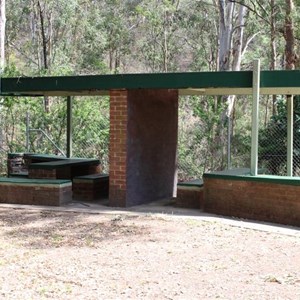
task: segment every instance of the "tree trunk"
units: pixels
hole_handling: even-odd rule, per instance
[[[2,74],[5,64],[5,35],[6,17],[5,4],[5,0],[0,0],[0,71]]]
[[[43,57],[43,68],[44,70],[48,70],[49,69],[48,58],[48,42],[49,40],[47,39],[45,26],[44,11],[41,6],[41,5],[40,1],[37,2],[40,20],[41,32],[42,41]],[[44,96],[44,108],[46,112],[49,112],[50,110],[50,100],[48,96]]]
[[[5,35],[6,17],[5,4],[5,0],[0,0],[0,75],[1,77],[5,66]],[[1,126],[0,131],[0,148],[2,148],[3,140],[3,130]]]
[[[219,15],[220,19],[219,26],[219,71],[226,71],[230,69],[230,60],[232,40],[232,25],[234,2],[227,2],[227,0],[218,0],[219,10]]]
[[[247,8],[241,4],[239,7],[235,28],[232,27],[235,22],[234,14],[235,8],[235,3],[227,0],[218,0],[219,14],[219,71],[240,71],[241,63],[243,52],[243,44],[244,26]],[[225,107],[220,116],[220,124],[217,129],[217,140],[216,142],[222,150],[222,164],[221,168],[223,169],[226,161],[226,144],[228,145],[231,143],[230,136],[225,137],[229,131],[226,130],[226,122],[228,127],[229,126],[234,108],[235,99],[235,95],[230,95],[222,98],[221,102]],[[228,160],[228,167],[230,167],[230,163]]]
[[[41,6],[40,1],[38,1],[38,5],[40,20],[41,30],[42,40],[43,58],[43,65],[45,70],[49,69],[48,68],[48,63],[47,46],[47,39],[45,30],[44,13]]]
[[[238,20],[234,34],[233,38],[232,57],[232,71],[240,71],[241,67],[242,56],[243,50],[243,41],[244,35],[245,19],[247,10],[245,6],[241,5],[239,6],[238,19]],[[231,116],[234,109],[234,107],[236,96],[232,95],[227,98],[227,109],[226,114],[229,118]]]
[[[285,67],[288,71],[289,70],[295,69],[295,65],[298,59],[298,57],[295,51],[295,45],[294,28],[292,16],[293,8],[294,10],[294,5],[293,0],[286,0],[286,11],[285,20],[284,37],[286,42],[285,49]]]
[[[270,18],[270,24],[271,28],[270,32],[271,36],[270,42],[271,52],[270,66],[270,70],[276,70],[276,17],[275,19],[276,13],[275,0],[271,0],[270,3],[270,11],[271,9]],[[272,115],[275,115],[276,113],[276,95],[273,95],[272,98]]]
[[[237,26],[235,32],[233,45],[232,56],[233,57],[232,68],[233,71],[240,71],[242,57],[243,43],[245,20],[247,10],[245,6],[241,5],[240,4],[238,15],[238,21]]]
[[[230,2],[227,0],[218,0],[219,18],[219,60],[218,58],[219,66],[218,65],[219,71],[229,71],[231,68],[230,62],[231,58],[232,42],[233,14],[234,10],[234,3]],[[228,138],[226,142],[226,133],[227,131],[225,126],[227,119],[227,108],[224,108],[220,116],[220,121],[215,130],[216,133],[214,141],[214,148],[215,148],[213,156],[220,159],[218,169],[223,170],[226,165],[226,146],[228,143]],[[230,96],[228,97],[222,97],[218,99],[222,106],[230,101]]]
[[[238,17],[236,27],[233,35],[233,23],[234,3],[223,0],[219,0],[220,23],[219,42],[220,40],[219,61],[219,70],[222,71],[230,71],[228,70],[238,71],[240,70],[243,51],[243,41],[245,21],[246,14],[247,8],[242,5],[239,6]],[[222,115],[222,122],[225,122],[226,118],[231,115],[234,107],[235,97],[236,96],[232,95],[224,98],[227,104],[227,108]]]
[[[294,29],[292,13],[294,8],[293,0],[286,0],[286,11],[285,20],[284,37],[286,42],[285,47],[285,67],[287,70],[291,70],[295,69],[295,65],[298,58],[295,49],[295,44]],[[293,119],[293,95],[287,95],[287,107],[288,113],[287,120],[288,118],[287,131],[288,131],[287,138],[288,149],[287,150],[287,176],[293,176],[294,163],[293,162]]]

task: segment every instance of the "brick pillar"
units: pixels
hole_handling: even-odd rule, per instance
[[[127,96],[128,92],[125,90],[110,90],[110,136],[109,159],[110,163],[109,182],[109,198],[110,206],[121,207],[126,207],[126,180],[127,158],[127,148],[126,150],[127,141],[128,105]]]
[[[142,204],[174,196],[173,192],[176,187],[176,164],[177,142],[178,110],[178,90],[164,90],[138,89],[136,90],[116,90],[110,91],[110,156],[109,189],[109,201],[111,206],[124,207]]]

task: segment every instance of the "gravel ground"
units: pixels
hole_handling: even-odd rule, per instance
[[[258,230],[226,224],[220,220],[210,221],[187,217],[180,218],[151,214],[96,214],[15,209],[1,207],[0,215],[0,299],[162,299],[300,299],[300,236],[296,229],[294,234],[288,234]]]

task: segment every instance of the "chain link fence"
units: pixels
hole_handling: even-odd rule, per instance
[[[261,98],[260,107],[261,119],[259,133],[259,145],[258,152],[259,166],[264,173],[273,175],[286,176],[287,174],[287,150],[288,146],[287,133],[287,101],[286,96],[268,97],[266,96]],[[293,125],[293,176],[300,176],[300,99],[297,95],[294,99],[294,109],[293,116],[294,120]]]
[[[0,110],[0,158],[1,162],[0,167],[0,171],[2,175],[6,175],[7,169],[6,162],[8,153],[22,153],[27,152],[62,155],[66,154],[67,142],[66,130],[67,128],[67,106],[66,99],[59,97],[54,97],[49,100],[51,104],[49,112],[45,112],[43,98],[7,98],[13,104],[5,103]],[[73,116],[72,120],[73,126],[72,142],[73,150],[72,157],[98,158],[100,160],[103,172],[109,172],[109,149],[109,101],[108,97],[77,97],[73,99]],[[15,100],[19,104],[13,105]]]
[[[300,128],[298,127],[300,124],[296,124],[297,129],[296,127],[294,130],[296,130],[296,134],[294,135],[294,139],[293,146],[294,144],[293,157],[293,176],[295,176],[300,177],[300,137],[299,132]]]
[[[201,143],[202,138],[198,136],[202,134],[201,129],[201,121],[199,117],[195,115],[193,107],[194,103],[194,99],[187,97],[181,97],[179,103],[179,113],[178,130],[178,181],[185,181],[202,177],[205,165],[205,161],[203,159],[206,155],[206,150],[208,147],[208,141],[203,141],[202,145]]]
[[[258,159],[260,171],[266,174],[286,176],[287,172],[287,134],[286,101],[287,100],[281,99],[281,103],[278,112],[277,105],[273,108],[273,101],[271,102],[269,97],[261,97],[260,102],[260,109],[261,121],[259,125],[259,136]]]
[[[203,173],[218,170],[224,170],[230,168],[241,168],[250,166],[251,138],[251,102],[244,99],[237,99],[232,118],[224,118],[224,106],[221,97],[201,96],[195,97],[181,97],[179,102],[178,155],[178,177],[179,181],[184,181],[202,178]]]
[[[109,116],[109,97],[95,97],[91,98],[85,97],[78,97],[73,100],[73,156],[89,158],[97,158],[100,160],[103,172],[108,173],[109,171],[109,127],[110,123]]]
[[[5,176],[7,172],[7,154],[12,153],[23,152],[25,149],[25,138],[24,140],[26,130],[25,119],[25,115],[22,109],[17,105],[9,105],[12,104],[8,102],[6,106],[0,106],[0,175]]]
[[[196,97],[180,97],[179,106],[178,151],[178,175],[179,181],[183,181],[202,178],[204,172],[235,168],[250,167],[251,139],[251,102],[251,97],[237,97],[231,119],[221,122],[223,106],[217,107],[219,99],[215,97],[198,96]],[[15,98],[2,105],[0,112],[0,171],[1,175],[6,175],[6,162],[8,153],[30,152],[52,154],[60,154],[57,148],[62,149],[66,154],[66,129],[67,119],[66,98],[51,98],[50,113],[45,113],[43,105],[43,98],[28,99],[24,98]],[[109,172],[109,97],[74,97],[73,102],[73,157],[98,158],[101,162],[104,172]],[[263,173],[286,176],[287,154],[287,113],[285,96],[273,98],[265,96],[260,100],[259,144],[258,153],[259,168]],[[300,176],[300,106],[298,98],[295,98],[294,107],[294,159],[293,170],[294,176]],[[28,146],[26,139],[28,128],[31,129],[29,133]],[[38,129],[43,130],[49,137],[51,141],[47,138]],[[29,111],[29,122],[26,122],[26,115]]]
[[[235,103],[231,119],[222,121],[222,115],[221,111],[225,108],[221,106],[219,112],[216,108],[217,98],[205,96],[201,97],[183,97],[180,99],[179,112],[179,151],[178,160],[179,180],[183,181],[192,179],[201,178],[204,172],[229,169],[232,168],[250,168],[251,158],[252,99],[252,97],[237,97]],[[260,102],[259,125],[258,166],[261,173],[273,175],[287,176],[287,103],[286,96],[261,96]],[[295,96],[294,100],[293,151],[293,176],[300,176],[300,98]]]

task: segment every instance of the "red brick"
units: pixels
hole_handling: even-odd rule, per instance
[[[51,187],[42,183],[36,183],[35,185],[24,183],[19,183],[15,182],[9,183],[0,182],[0,202],[3,203],[24,204],[35,205],[54,205],[58,206],[66,200],[70,200],[72,187],[71,183],[66,186],[62,186],[58,184],[55,184]]]
[[[226,215],[259,220],[274,222],[291,225],[300,226],[300,200],[299,196],[300,192],[300,186],[291,186],[280,184],[272,183],[256,182],[223,180],[210,178],[204,178],[204,185],[205,211]]]
[[[126,200],[126,185],[127,155],[126,151],[127,135],[128,110],[127,101],[127,94],[128,94],[126,90],[111,90],[110,93],[110,147],[109,145],[110,153],[110,189],[109,196],[111,204],[115,206],[123,206]]]

